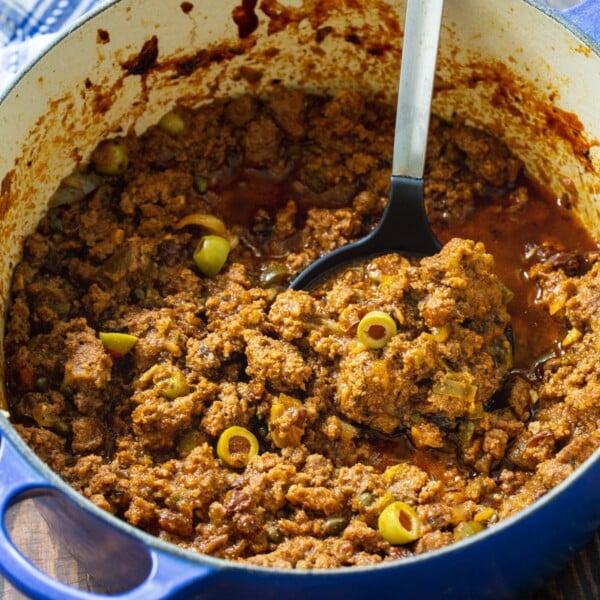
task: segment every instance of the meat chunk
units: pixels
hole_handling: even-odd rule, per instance
[[[91,452],[99,450],[105,441],[105,428],[100,420],[95,417],[83,417],[75,418],[72,423],[73,439],[71,444],[71,448],[74,453]]]
[[[303,137],[306,133],[306,125],[304,111],[306,102],[304,94],[299,90],[295,90],[282,88],[270,97],[269,104],[271,110],[277,123],[282,130],[293,139],[298,139]]]
[[[79,411],[84,415],[93,416],[105,413],[109,407],[107,384],[111,381],[112,361],[95,331],[80,321],[75,323],[77,329],[66,332],[65,351],[66,361],[64,367],[63,385],[74,393],[74,401]]]
[[[261,168],[266,168],[270,166],[277,165],[280,154],[281,132],[275,123],[267,118],[263,117],[260,119],[249,123],[246,135],[244,139],[244,155],[248,164],[254,167]]]
[[[310,366],[306,363],[299,350],[290,343],[283,342],[255,332],[251,332],[246,335],[246,356],[248,363],[246,370],[247,374],[253,377],[258,381],[264,382],[273,390],[279,392],[298,390],[304,390],[312,372]]]

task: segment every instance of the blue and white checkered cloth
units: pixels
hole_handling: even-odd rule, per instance
[[[0,93],[5,89],[20,71],[24,67],[50,44],[61,30],[103,0],[0,0]]]

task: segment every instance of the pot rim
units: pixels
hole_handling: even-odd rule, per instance
[[[55,490],[64,495],[78,507],[118,530],[144,543],[146,547],[192,562],[216,568],[219,572],[231,570],[270,575],[283,575],[295,577],[353,576],[357,576],[389,569],[407,569],[414,565],[434,560],[481,543],[491,537],[496,537],[506,530],[518,526],[519,522],[528,519],[530,515],[551,503],[576,481],[585,476],[589,470],[600,464],[600,447],[559,484],[534,502],[516,513],[474,536],[435,550],[394,561],[389,560],[376,564],[330,568],[301,569],[260,566],[219,558],[182,548],[172,543],[164,541],[103,510],[75,490],[37,456],[18,434],[9,419],[9,411],[0,410],[0,456],[4,442],[12,445],[50,486],[47,491]],[[20,73],[0,94],[0,105],[4,102],[48,52],[61,44],[63,40],[85,24],[121,2],[121,0],[106,0],[75,20],[60,33],[55,35],[45,48],[30,61]],[[552,7],[542,0],[520,0],[525,4],[530,5],[568,30],[596,55],[600,56],[600,39],[596,39],[569,19],[570,9],[560,10]],[[582,5],[600,5],[599,0],[583,0]],[[43,484],[33,484],[29,489],[43,488]],[[16,493],[15,505],[23,500]]]
[[[521,0],[537,9],[561,25],[581,40],[584,44],[592,49],[595,53],[600,55],[600,17],[599,8],[597,0],[581,0],[576,4],[571,7],[563,9],[552,7],[549,3],[544,0]],[[596,11],[595,19],[589,20],[590,14],[594,13]]]
[[[502,531],[518,526],[519,521],[526,520],[534,512],[551,503],[576,481],[585,476],[590,469],[600,463],[600,447],[567,477],[543,496],[518,512],[476,535],[434,550],[393,561],[386,561],[376,564],[329,568],[300,569],[262,566],[244,563],[215,557],[183,548],[154,536],[105,511],[77,492],[37,456],[18,434],[3,410],[0,414],[0,431],[7,437],[4,441],[0,435],[0,454],[3,443],[8,442],[29,462],[51,487],[63,494],[78,507],[124,533],[143,542],[146,547],[201,564],[221,569],[230,569],[268,574],[283,574],[296,577],[338,575],[369,573],[392,568],[396,569],[409,568],[413,565],[456,553],[475,544],[479,544],[492,536],[497,537]],[[33,484],[28,490],[33,490],[42,486]],[[17,494],[16,504],[21,501]]]
[[[522,2],[531,6],[550,18],[569,31],[578,38],[596,54],[600,56],[600,37],[594,37],[600,30],[600,15],[598,15],[597,22],[592,23],[589,31],[584,31],[582,21],[577,10],[590,6],[593,11],[595,5],[600,6],[599,0],[581,0],[579,4],[567,9],[558,9],[551,6],[544,0],[521,0]],[[40,50],[24,67],[20,72],[4,90],[0,92],[0,105],[19,83],[44,56],[48,52],[58,45],[67,37],[86,23],[121,2],[121,0],[105,0],[76,19],[57,34],[54,34],[46,47]]]

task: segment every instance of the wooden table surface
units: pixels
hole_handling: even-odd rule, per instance
[[[85,590],[103,591],[96,587],[85,572],[64,548],[54,541],[45,523],[33,505],[32,501],[25,501],[10,511],[7,516],[8,526],[17,545],[31,560],[48,573],[70,584]],[[565,569],[541,589],[526,598],[515,600],[593,600],[600,599],[600,530]],[[27,598],[0,576],[0,600],[20,600]]]

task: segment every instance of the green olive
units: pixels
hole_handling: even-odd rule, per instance
[[[204,194],[208,191],[209,185],[209,179],[204,175],[199,173],[195,173],[193,179],[193,185],[196,191],[200,194]]]
[[[358,324],[357,335],[359,341],[369,348],[374,349],[379,349],[384,347],[388,342],[397,332],[397,327],[393,318],[388,314],[382,311],[377,310],[367,313]]]
[[[112,356],[117,357],[123,356],[131,350],[138,340],[138,337],[127,333],[111,332],[99,332],[99,337],[105,348]]]
[[[189,393],[190,388],[182,371],[175,365],[167,363],[165,364],[156,364],[140,375],[137,381],[137,385],[141,387],[146,387],[150,382],[154,387],[158,394],[172,400]]]
[[[157,381],[155,383],[160,394],[171,400],[173,400],[181,396],[186,395],[190,390],[184,375],[180,369],[173,366],[170,370],[168,376]]]
[[[123,140],[119,139],[111,139],[101,141],[91,154],[91,161],[96,172],[105,175],[113,176],[121,174],[127,169],[129,162],[128,150]]]
[[[255,435],[244,427],[237,426],[233,426],[226,429],[220,436],[217,445],[217,456],[230,467],[239,468],[246,466],[251,458],[258,454],[259,446],[258,441]]]
[[[185,123],[181,115],[175,111],[169,111],[161,117],[158,123],[159,128],[170,135],[175,136],[181,134],[185,129]]]
[[[401,501],[395,501],[384,508],[380,514],[378,520],[378,527],[381,534],[391,545],[402,545],[414,541],[420,537],[420,528],[418,518],[414,509],[407,504]]]
[[[228,240],[218,235],[211,234],[202,237],[199,242],[194,252],[193,257],[194,262],[201,272],[210,277],[215,275],[220,272],[227,260],[231,247]]]

